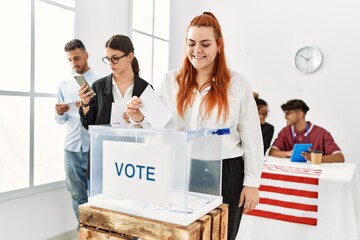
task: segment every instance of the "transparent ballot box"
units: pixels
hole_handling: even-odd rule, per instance
[[[125,125],[121,127],[101,126],[90,126],[89,131],[91,138],[90,163],[90,191],[89,204],[99,207],[134,215],[187,226],[222,203],[221,188],[222,164],[221,159],[221,136],[216,134],[225,130],[181,131],[171,127],[162,129],[136,128]]]

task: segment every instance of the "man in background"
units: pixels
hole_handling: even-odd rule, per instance
[[[64,48],[67,58],[72,68],[73,72],[72,76],[67,80],[60,83],[58,91],[57,103],[55,106],[56,112],[55,119],[59,124],[63,124],[67,123],[67,131],[64,146],[64,156],[67,187],[71,195],[73,208],[78,220],[78,206],[88,201],[87,188],[87,174],[86,176],[89,152],[90,138],[86,129],[82,127],[80,120],[79,109],[80,103],[78,93],[80,87],[74,77],[76,75],[83,75],[91,87],[93,82],[101,77],[88,66],[88,54],[82,41],[74,39],[65,44]]]
[[[297,99],[293,99],[281,105],[286,121],[287,126],[280,131],[270,150],[269,155],[282,158],[291,157],[293,148],[295,143],[311,143],[314,150],[322,150],[323,154],[321,162],[327,163],[334,162],[344,162],[344,156],[338,146],[329,132],[323,128],[313,124],[305,119],[306,114],[309,108],[304,101]],[[306,160],[311,161],[310,153],[303,152],[302,154]]]

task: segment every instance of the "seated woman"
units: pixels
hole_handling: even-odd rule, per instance
[[[259,94],[255,92],[253,94],[257,105],[258,111],[261,127],[263,139],[264,151],[264,156],[270,145],[270,144],[272,140],[274,132],[274,126],[266,122],[266,116],[267,118],[269,112],[267,102],[262,99],[259,98]]]

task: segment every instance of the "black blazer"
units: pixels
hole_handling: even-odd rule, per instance
[[[97,95],[91,99],[89,103],[91,108],[85,116],[80,108],[80,112],[79,110],[82,124],[87,130],[89,125],[93,125],[110,124],[112,103],[114,102],[114,98],[112,92],[112,79],[113,73],[107,76],[96,81],[92,85],[92,89]],[[149,84],[148,82],[136,75],[134,75],[134,87],[133,91],[132,96],[137,96],[138,98]]]
[[[263,137],[264,153],[265,154],[267,149],[270,147],[270,144],[272,140],[274,132],[274,126],[266,122],[264,123],[266,124],[261,124],[261,128]]]

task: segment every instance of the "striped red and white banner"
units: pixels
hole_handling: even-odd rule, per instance
[[[261,184],[259,189],[260,195],[260,201],[255,209],[246,214],[250,215],[269,218],[297,223],[306,224],[316,226],[317,221],[319,177],[321,173],[321,169],[310,169],[285,166],[279,166],[267,164],[264,164],[261,179]]]

